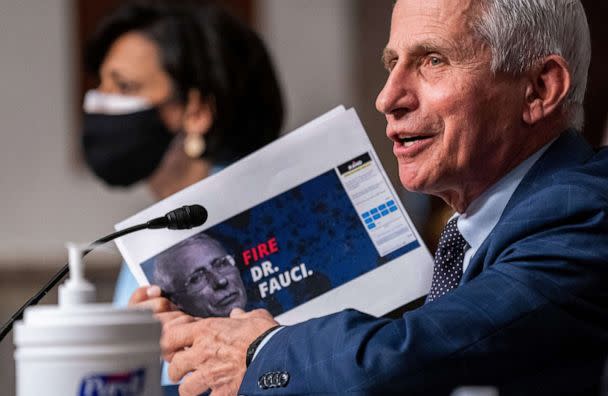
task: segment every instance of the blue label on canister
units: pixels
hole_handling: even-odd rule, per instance
[[[122,373],[102,374],[94,374],[83,378],[80,386],[78,396],[139,396],[143,395],[145,382],[145,369],[141,368],[136,370]]]

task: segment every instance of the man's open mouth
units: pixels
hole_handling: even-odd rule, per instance
[[[433,137],[434,136],[426,135],[418,135],[416,136],[412,136],[403,138],[399,137],[396,139],[400,142],[399,143],[405,146],[410,146],[419,141],[426,140],[427,140]]]

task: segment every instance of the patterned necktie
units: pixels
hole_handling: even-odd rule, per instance
[[[438,247],[435,254],[435,262],[431,288],[426,301],[428,303],[442,296],[458,286],[463,273],[463,261],[466,250],[470,247],[460,233],[457,227],[457,216],[447,223],[440,236]]]

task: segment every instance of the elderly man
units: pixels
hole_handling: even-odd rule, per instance
[[[444,229],[435,258],[434,280],[426,304],[396,320],[380,319],[350,310],[280,329],[265,311],[233,311],[230,319],[198,320],[177,312],[161,312],[166,303],[155,289],[137,291],[131,302],[152,305],[165,325],[162,346],[174,378],[186,376],[180,388],[181,395],[195,395],[210,387],[214,394],[320,394],[335,393],[444,395],[461,384],[490,384],[499,387],[502,394],[597,394],[608,345],[608,151],[596,153],[580,138],[582,107],[590,55],[588,25],[579,0],[398,0],[393,11],[390,38],[382,58],[390,75],[377,100],[377,108],[387,116],[387,135],[393,142],[402,184],[408,189],[441,196],[457,213]]]

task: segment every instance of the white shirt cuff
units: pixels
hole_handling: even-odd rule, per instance
[[[251,361],[253,362],[261,349],[264,347],[273,336],[284,328],[284,326],[281,326],[271,332],[261,341],[256,350]]]

